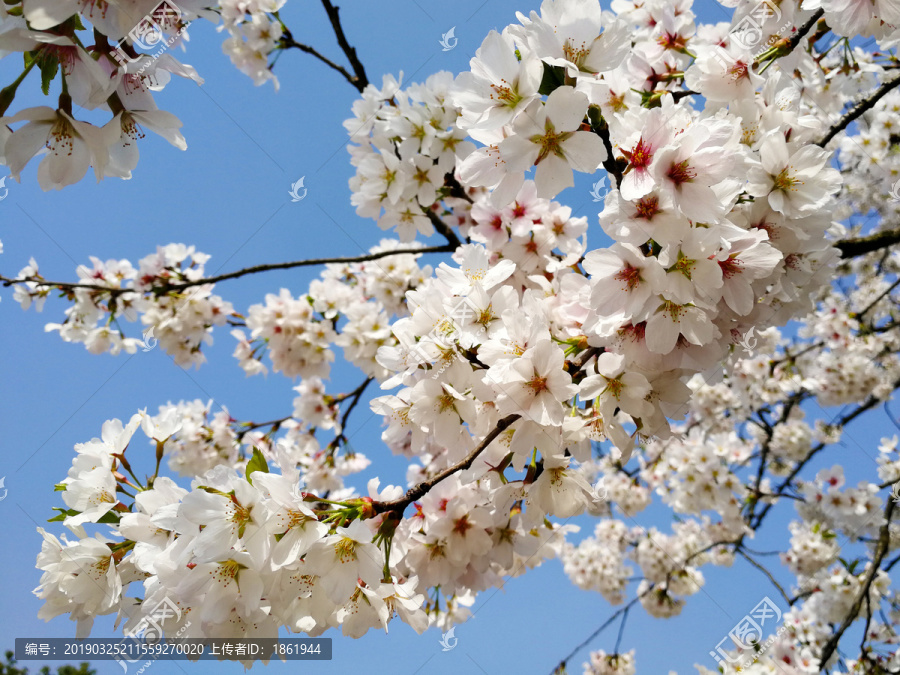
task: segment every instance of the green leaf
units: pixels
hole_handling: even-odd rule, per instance
[[[66,491],[67,487],[67,485],[63,483],[59,483],[54,485],[54,491]]]
[[[115,511],[110,511],[105,514],[98,520],[95,522],[106,524],[116,524],[120,522],[120,517]]]
[[[560,66],[553,66],[543,63],[543,77],[539,89],[539,93],[543,95],[548,95],[561,86],[565,85],[565,68]]]
[[[250,477],[251,473],[258,471],[269,473],[269,467],[264,457],[258,448],[254,447],[253,455],[247,464],[246,471],[246,477],[248,482],[252,485],[252,481]]]
[[[62,522],[68,516],[73,515],[77,515],[79,512],[58,507],[52,507],[53,510],[60,511],[58,515],[48,520],[47,522]]]
[[[42,90],[45,95],[49,95],[50,84],[55,79],[59,69],[59,63],[58,59],[48,54],[42,57],[39,64],[41,71]]]
[[[53,510],[60,511],[58,515],[48,520],[47,522],[63,522],[67,516],[68,517],[78,515],[82,512],[72,509],[68,510],[60,507],[52,507]],[[120,518],[118,514],[113,511],[109,511],[100,518],[96,523],[109,524],[116,524],[120,522]]]

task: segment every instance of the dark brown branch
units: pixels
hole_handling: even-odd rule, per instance
[[[756,505],[762,497],[761,488],[763,478],[767,465],[767,461],[774,432],[774,426],[778,424],[782,424],[786,422],[793,408],[802,397],[802,390],[794,394],[788,399],[783,407],[781,417],[774,425],[768,424],[762,416],[761,410],[759,415],[765,424],[764,429],[766,437],[762,445],[761,449],[758,469],[753,489],[751,507],[749,517],[751,517]]]
[[[885,572],[890,572],[893,567],[897,565],[900,560],[900,555],[898,555],[893,558],[884,568]]]
[[[841,251],[841,258],[845,259],[857,257],[900,243],[900,229],[896,229],[880,232],[867,236],[841,240],[835,243],[835,247]],[[896,81],[900,83],[900,78]]]
[[[500,420],[497,424],[468,456],[459,462],[447,468],[428,480],[421,482],[409,490],[404,497],[395,500],[384,502],[373,502],[375,513],[395,512],[400,515],[411,504],[427,494],[430,489],[448,477],[460,471],[470,468],[479,455],[502,433],[522,416],[516,414],[512,414]]]
[[[336,398],[336,402],[341,402],[348,399],[352,399],[350,404],[344,413],[341,420],[341,433],[338,438],[346,439],[344,432],[351,413],[357,405],[367,387],[374,381],[374,377],[369,377],[360,384],[354,391]]]
[[[574,657],[579,651],[585,647],[620,616],[626,613],[645,595],[653,591],[656,585],[650,585],[647,590],[637,596],[626,605],[615,612],[599,627],[589,636],[577,646],[565,657],[561,660],[553,672],[553,674],[564,673],[568,661]]]
[[[479,455],[502,433],[522,416],[518,414],[512,414],[500,420],[497,424],[468,456],[456,464],[447,468],[430,479],[422,482],[407,491],[404,497],[386,502],[374,502],[375,513],[394,512],[401,515],[405,508],[428,493],[430,489],[446,478],[460,471],[470,468]],[[581,352],[577,358],[566,364],[569,372],[580,370],[590,358],[603,352],[603,348],[590,347]]]
[[[847,126],[873,107],[877,102],[900,84],[900,76],[885,83],[870,96],[862,101],[842,118],[836,125],[832,126],[823,139],[818,142],[817,145],[824,148],[836,135],[848,127]],[[845,255],[842,257],[849,257]]]
[[[241,439],[249,432],[260,428],[271,427],[270,433],[274,433],[278,431],[283,423],[293,418],[289,415],[280,419],[257,423],[249,422],[240,423],[239,427],[242,427],[237,433],[238,438]]]
[[[862,311],[856,314],[856,319],[860,320],[883,299],[896,289],[900,284],[900,277],[894,282],[888,288],[867,305]]]
[[[823,648],[820,658],[820,671],[836,650],[839,642],[845,632],[858,616],[863,602],[868,599],[870,589],[877,574],[881,567],[882,562],[889,549],[891,521],[896,502],[889,498],[884,513],[885,521],[880,530],[878,542],[873,553],[872,565],[867,574],[857,597],[841,624]]]
[[[670,92],[672,95],[674,101],[677,102],[686,97],[695,95],[699,95],[699,92],[694,91],[690,90],[677,90],[679,91]]]
[[[445,176],[444,186],[449,188],[448,196],[462,199],[470,204],[474,203],[472,198],[468,194],[463,186],[458,182],[453,173],[447,173]]]
[[[429,219],[437,232],[443,236],[447,241],[447,247],[450,251],[454,251],[462,244],[455,232],[432,210],[428,209],[426,213]]]
[[[349,83],[356,87],[356,77],[345,68],[330,59],[311,46],[306,44],[297,42],[289,31],[285,30],[281,38],[280,44],[283,49],[294,48],[311,55],[318,59],[334,70],[341,74]]]
[[[822,18],[824,15],[824,9],[819,9],[808,21],[795,32],[791,36],[787,41],[784,50],[785,50],[783,55],[789,54],[809,32]]]
[[[603,124],[600,128],[595,128],[595,133],[600,136],[606,150],[607,157],[602,164],[605,170],[615,178],[616,183],[615,188],[619,190],[623,179],[623,168],[615,156],[612,148],[608,126],[604,120]]]
[[[358,57],[355,49],[348,42],[342,26],[339,15],[339,8],[332,4],[331,0],[322,0],[322,3],[327,13],[339,45],[346,56],[354,72],[355,76],[350,81],[357,89],[361,93],[369,83],[364,67]]]
[[[799,462],[775,491],[775,495],[780,498],[796,477],[814,456],[830,443],[820,442],[809,451],[804,459]],[[835,428],[842,428],[862,414],[880,404],[884,399],[872,396],[865,402],[860,404],[852,411],[828,426]],[[767,503],[754,519],[752,512],[748,522],[749,526],[754,530],[758,528],[764,518],[774,505],[774,500]],[[894,390],[900,387],[900,380],[896,380],[893,385]]]
[[[739,546],[735,550],[753,566],[764,574],[779,592],[787,604],[790,605],[791,601],[781,584],[776,580],[770,571],[753,558]]]
[[[405,254],[443,253],[456,251],[457,245],[449,243],[441,246],[387,250],[355,257],[346,257],[324,258],[256,265],[225,274],[193,280],[186,280],[167,283],[160,288],[162,292],[177,291],[186,288],[228,280],[262,272],[328,264],[348,264],[372,261],[391,256]],[[0,275],[0,284],[6,287],[31,281],[41,288],[58,288],[65,291],[90,290],[106,292],[113,296],[139,292],[131,288],[110,288],[103,285],[48,281],[38,277],[10,278]],[[455,233],[450,233],[455,239]]]

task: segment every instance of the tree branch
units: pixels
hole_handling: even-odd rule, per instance
[[[462,244],[455,232],[432,210],[428,209],[426,214],[437,232],[443,236],[447,241],[447,246],[450,251],[454,251]]]
[[[291,48],[295,48],[303,52],[311,55],[318,59],[339,73],[352,85],[357,88],[356,77],[343,67],[325,56],[309,45],[297,42],[293,37],[289,30],[285,30],[280,41],[281,46],[286,49]]]
[[[401,514],[406,507],[426,494],[433,487],[446,478],[462,470],[470,468],[479,455],[503,432],[516,421],[521,418],[521,414],[511,414],[498,421],[497,425],[492,429],[468,456],[456,464],[444,470],[428,480],[422,482],[407,491],[406,495],[402,498],[386,502],[373,502],[375,513],[394,512]],[[581,352],[577,358],[565,364],[576,371],[581,369],[590,358],[603,352],[603,348],[591,347]]]
[[[894,79],[885,83],[870,96],[862,101],[852,110],[845,115],[836,125],[832,126],[823,139],[818,142],[817,145],[824,148],[837,134],[841,132],[854,121],[867,111],[873,108],[877,102],[900,84],[900,76]]]
[[[615,188],[620,189],[623,178],[623,168],[614,155],[609,133],[609,128],[605,121],[606,120],[602,120],[602,126],[595,127],[594,131],[601,139],[606,150],[607,157],[602,164],[605,170],[615,178],[616,182]]]
[[[654,589],[655,585],[650,585],[647,590],[633,599],[626,605],[615,612],[599,627],[560,661],[553,673],[555,674],[565,672],[566,665],[570,659],[594,639],[620,616],[626,613],[645,595],[649,593]]]
[[[347,442],[348,440],[344,432],[351,413],[357,405],[364,392],[370,383],[374,381],[374,377],[367,377],[355,390],[347,394],[335,398],[335,402],[339,403],[348,399],[352,399],[348,407],[345,411],[340,422],[340,433],[329,445],[329,447],[336,447],[341,440]]]
[[[820,20],[824,15],[824,9],[819,9],[814,15],[794,33],[791,36],[786,42],[784,55],[789,54],[809,32]]]
[[[900,243],[900,229],[894,229],[873,234],[868,236],[846,239],[839,241],[834,244],[841,252],[841,258],[846,259],[857,257]],[[896,81],[900,83],[900,78]]]
[[[292,415],[288,415],[288,416],[275,420],[257,423],[251,422],[247,422],[239,423],[240,430],[236,432],[238,439],[242,440],[245,435],[251,431],[265,427],[271,427],[271,432],[273,434],[279,430],[281,425],[288,420],[292,419]]]
[[[225,274],[193,280],[187,280],[169,283],[162,287],[163,292],[174,291],[206,284],[210,284],[263,272],[327,264],[348,264],[372,261],[391,256],[405,254],[443,253],[456,251],[457,245],[449,243],[441,246],[387,250],[354,257],[346,257],[324,258],[256,265]],[[33,283],[42,288],[58,288],[65,291],[86,290],[103,291],[115,297],[127,293],[139,293],[134,288],[112,288],[96,284],[83,284],[64,282],[48,281],[40,277],[10,278],[0,275],[0,284],[5,287],[28,282]],[[450,233],[455,239],[455,233]]]
[[[358,91],[362,92],[369,83],[364,67],[358,57],[355,49],[348,42],[342,26],[339,15],[339,8],[332,4],[331,0],[322,0],[322,3],[327,13],[339,45],[346,56],[355,74],[349,81],[355,86]]]
[[[807,453],[806,457],[795,467],[775,491],[775,496],[780,497],[785,490],[813,457],[829,444],[821,441]],[[852,411],[836,422],[829,425],[830,427],[841,428],[865,412],[881,403],[884,399],[872,396],[865,402],[860,404]],[[764,518],[774,505],[774,501],[770,501],[765,505],[760,513],[754,517],[753,512],[749,513],[748,524],[753,530],[757,529]],[[896,380],[893,385],[894,391],[900,386],[900,380]]]
[[[790,606],[791,602],[789,597],[782,586],[774,577],[770,571],[754,559],[739,546],[735,550],[753,566],[764,574],[779,592],[787,604]]]
[[[409,489],[404,497],[395,500],[384,502],[373,502],[375,513],[394,512],[401,515],[405,508],[425,495],[433,487],[448,477],[462,470],[470,468],[476,459],[496,438],[521,417],[519,414],[512,414],[500,420],[497,424],[468,456],[456,464],[447,468],[428,480],[424,481]]]
[[[888,551],[890,542],[890,529],[893,512],[896,504],[892,499],[888,499],[884,513],[885,521],[881,528],[878,541],[873,556],[872,565],[867,573],[861,589],[857,597],[840,626],[825,645],[820,656],[820,670],[822,670],[829,659],[835,652],[839,642],[845,632],[858,616],[863,602],[867,600],[871,586],[884,558]]]

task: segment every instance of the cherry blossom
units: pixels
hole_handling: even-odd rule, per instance
[[[552,0],[485,37],[464,73],[437,72],[416,83],[390,73],[373,85],[330,2],[323,2],[347,66],[295,40],[281,13],[285,0],[226,1],[215,8],[186,0],[178,17],[160,30],[186,49],[185,26],[198,18],[221,23],[224,53],[255,83],[278,82],[273,66],[288,49],[306,52],[346,80],[359,94],[347,118],[350,204],[386,237],[362,255],[324,264],[311,283],[272,288],[240,309],[226,299],[227,282],[273,269],[322,263],[306,259],[209,276],[207,256],[188,243],[170,243],[138,260],[87,258],[70,282],[49,280],[35,259],[3,281],[22,308],[63,314],[46,329],[94,354],[133,354],[154,339],[179,367],[205,367],[204,349],[223,328],[235,339],[234,356],[244,374],[290,379],[286,405],[264,423],[210,401],[176,401],[103,424],[100,438],[76,445],[55,522],[72,531],[71,542],[40,529],[40,618],[69,614],[86,637],[96,616],[117,614],[126,630],[141,620],[149,604],[166,597],[192,616],[191,636],[276,636],[281,627],[316,637],[332,629],[354,639],[399,620],[419,632],[465,622],[479,594],[556,556],[575,586],[600,593],[621,620],[634,608],[657,618],[676,617],[706,586],[710,565],[759,576],[760,594],[784,599],[782,624],[762,651],[736,645],[697,665],[699,672],[815,673],[845,663],[849,672],[896,671],[895,494],[900,468],[896,438],[884,438],[869,467],[846,466],[831,452],[857,418],[884,410],[900,382],[895,220],[900,213],[896,70],[900,15],[893,1],[808,0],[763,5],[727,0],[731,21],[700,23],[690,1]],[[59,66],[59,104],[11,111],[21,79],[0,98],[0,159],[20,181],[30,160],[43,152],[36,179],[45,191],[73,185],[93,167],[96,178],[139,179],[139,145],[147,128],[184,151],[180,119],[157,105],[158,92],[180,78],[202,82],[198,71],[171,56],[140,54],[132,37],[115,51],[140,3],[27,0],[0,5],[0,54]],[[406,485],[382,485],[370,458],[351,443],[350,413],[367,407],[384,423],[379,437],[406,469]],[[635,674],[641,651],[596,642],[584,672]],[[752,538],[771,523],[781,523],[781,554],[763,560]],[[588,174],[595,200],[567,199],[576,171]],[[574,517],[594,518],[592,531],[574,540]],[[331,376],[358,370],[355,386]]]

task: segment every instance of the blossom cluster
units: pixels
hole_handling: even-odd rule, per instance
[[[205,256],[184,245],[170,244],[137,263],[95,260],[68,286],[46,281],[32,260],[16,281],[15,299],[40,308],[54,287],[68,293],[66,320],[48,328],[94,352],[133,352],[141,343],[111,327],[120,316],[140,322],[180,365],[200,364],[214,327],[233,324],[237,359],[246,375],[276,372],[298,381],[289,416],[261,424],[242,423],[198,400],[104,424],[102,438],[78,445],[69,475],[57,486],[66,507],[57,519],[75,534],[73,542],[43,532],[41,617],[69,614],[85,636],[95,615],[117,614],[129,629],[165,597],[191,621],[164,627],[182,636],[275,635],[280,627],[316,636],[333,627],[355,638],[398,617],[417,631],[464,622],[477,594],[557,556],[574,584],[617,605],[632,599],[654,618],[676,617],[705,584],[704,565],[759,564],[751,540],[773,507],[795,507],[778,560],[796,582],[788,589],[767,574],[787,603],[779,632],[764,653],[737,649],[721,667],[748,673],[815,673],[837,661],[830,642],[843,621],[865,617],[868,628],[855,669],[898,666],[897,656],[876,654],[873,645],[894,643],[900,616],[874,611],[897,603],[881,561],[898,546],[890,493],[900,477],[896,438],[882,440],[875,477],[847,486],[844,468],[809,462],[841,439],[844,426],[888,400],[900,384],[899,256],[885,247],[852,258],[833,240],[862,230],[836,221],[877,209],[885,229],[897,210],[883,200],[897,175],[896,92],[881,97],[840,142],[830,140],[855,92],[881,87],[895,70],[900,18],[892,0],[857,3],[811,0],[766,3],[736,2],[732,22],[698,25],[689,0],[613,1],[609,13],[595,0],[544,0],[539,9],[485,38],[465,73],[439,73],[404,88],[401,77],[364,87],[348,121],[351,201],[360,215],[395,233],[356,262],[329,264],[307,289],[281,288],[239,316],[204,277]],[[90,79],[103,64],[64,41],[42,42],[33,35],[67,20],[44,0],[25,0],[24,15],[5,18],[0,50],[26,38],[72,53],[70,97],[88,110],[119,100],[121,125],[145,113],[179,145],[176,122],[155,110],[148,92],[168,74],[197,75],[170,57],[154,59],[150,70]],[[17,175],[28,159],[30,131],[4,127],[22,120],[54,130],[38,178],[46,188],[74,182],[92,165],[99,176],[130,173],[136,152],[103,155],[116,136],[75,121],[68,109],[0,118],[0,151]],[[285,31],[275,0],[223,4],[227,53],[258,82],[271,78],[265,62]],[[370,478],[363,489],[346,479],[370,467],[345,436],[347,418],[371,382],[383,389],[368,405],[384,422],[382,442],[408,461],[406,490]],[[601,205],[587,216],[561,202],[579,172],[610,181]],[[336,346],[367,379],[352,393],[329,392]],[[593,652],[585,673],[635,673],[635,655]],[[130,440],[140,426],[156,450],[156,469],[141,480]],[[451,259],[426,266],[421,238],[438,234]],[[655,498],[677,516],[671,527],[639,522]],[[592,534],[574,543],[575,527],[559,521],[586,514],[600,518]],[[111,38],[128,30],[88,8],[84,9]],[[191,480],[189,489],[158,473],[167,456],[170,470]],[[870,35],[881,51],[869,52],[844,38]]]
[[[225,0],[213,5],[201,0],[130,0],[87,3],[51,0],[21,0],[0,6],[0,59],[24,54],[24,71],[0,101],[0,163],[7,165],[17,181],[23,169],[45,146],[48,151],[40,162],[37,179],[44,190],[58,190],[82,180],[91,167],[98,181],[111,177],[130,179],[139,159],[138,143],[148,128],[182,151],[188,146],[180,130],[182,123],[173,113],[159,109],[153,95],[168,86],[173,75],[203,83],[195,68],[178,60],[171,52],[184,48],[189,24],[198,19],[210,21],[229,34],[222,47],[235,66],[259,84],[269,81],[279,84],[270,67],[270,55],[283,47],[281,40],[285,25],[276,17],[286,0]],[[37,65],[41,71],[43,92],[48,95],[51,83],[59,77],[61,93],[56,107],[44,106],[25,108],[12,115],[5,115],[24,77]],[[105,111],[110,119],[103,125],[78,118],[75,111]]]
[[[395,615],[421,633],[429,624],[463,621],[473,592],[534,566],[555,553],[567,528],[531,521],[509,503],[491,509],[484,487],[449,482],[423,499],[414,516],[399,520],[389,514],[374,515],[373,500],[401,497],[402,489],[390,486],[380,490],[377,478],[368,482],[368,496],[351,496],[349,491],[322,482],[317,469],[286,450],[286,443],[262,445],[281,473],[269,473],[268,461],[258,447],[239,474],[228,456],[194,479],[188,491],[157,471],[142,482],[125,455],[139,426],[157,449],[157,458],[169,453],[179,462],[197,450],[197,404],[165,407],[155,418],[140,412],[125,424],[115,419],[104,424],[101,438],[78,445],[69,475],[57,486],[67,507],[57,518],[77,536],[72,542],[40,530],[45,540],[37,565],[44,572],[35,593],[46,602],[39,615],[46,619],[65,613],[78,623],[78,636],[89,636],[94,617],[116,613],[129,626],[139,625],[164,598],[191,620],[163,626],[184,638],[235,632],[256,637],[275,637],[280,626],[314,636],[333,626],[356,638],[376,626],[386,629]],[[109,535],[87,535],[84,525],[109,524]],[[470,568],[483,569],[483,581],[472,584]],[[428,600],[421,592],[430,587],[441,590]],[[315,486],[329,498],[306,491]],[[357,461],[350,471],[358,471],[366,465]],[[223,432],[225,447],[233,439]]]
[[[279,295],[268,294],[265,304],[251,305],[246,320],[250,336],[238,328],[231,333],[239,342],[234,354],[247,375],[266,373],[268,369],[262,360],[267,352],[274,372],[282,372],[289,377],[299,375],[305,378],[327,377],[334,353],[327,347],[331,344],[342,347],[345,359],[371,377],[386,378],[388,373],[375,359],[379,347],[397,343],[391,331],[391,319],[407,314],[405,293],[423,283],[433,273],[430,265],[419,266],[417,253],[399,253],[367,262],[326,265],[320,277],[312,282],[307,293],[295,299],[287,289],[281,289]],[[401,248],[400,242],[386,239],[370,249],[369,254],[382,254]]]
[[[179,366],[198,366],[206,360],[201,350],[203,345],[212,343],[212,327],[225,325],[234,313],[232,305],[212,292],[213,284],[196,283],[204,278],[204,268],[209,256],[181,243],[158,247],[157,252],[140,260],[136,268],[127,260],[101,260],[92,256],[92,266],[80,265],[77,270],[79,282],[61,287],[73,304],[65,311],[66,317],[60,324],[48,323],[45,330],[57,332],[64,341],[84,344],[91,353],[135,353],[139,346],[148,350],[159,344]],[[24,282],[16,287],[15,299],[26,309],[33,305],[40,312],[52,286],[41,275],[34,259],[18,275]],[[134,323],[140,317],[143,328],[143,339],[127,337],[118,322],[119,317]]]

